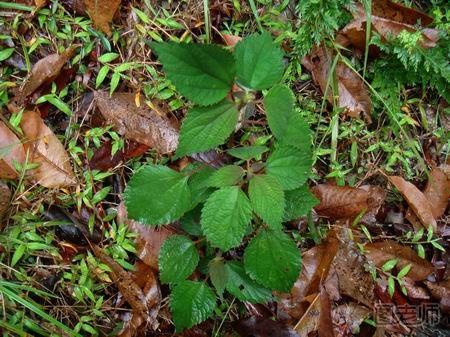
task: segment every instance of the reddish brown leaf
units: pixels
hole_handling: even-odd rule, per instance
[[[234,47],[241,39],[241,37],[234,35],[226,34],[222,34],[223,40],[224,40],[226,45],[230,47]]]
[[[256,316],[254,316],[247,318],[232,322],[231,324],[234,330],[242,337],[300,337],[297,333],[281,323],[268,318]]]
[[[320,86],[322,93],[327,93],[326,97],[329,102],[333,104],[337,103],[339,107],[344,108],[346,113],[352,117],[358,117],[362,111],[369,121],[372,107],[367,87],[358,75],[344,64],[339,61],[336,67],[335,72],[337,83],[337,93],[333,93],[331,86],[332,81],[329,81],[331,67],[335,56],[333,51],[322,45],[313,48],[310,54],[304,57],[302,63],[312,74],[314,82]],[[331,85],[327,88],[328,83]]]
[[[0,223],[10,204],[11,192],[7,184],[1,181],[0,182]],[[1,224],[0,226],[0,230],[2,228]]]
[[[301,336],[308,336],[310,332],[317,331],[319,326],[320,306],[321,303],[320,298],[320,294],[316,294],[318,295],[311,296],[312,298],[308,307],[305,313],[294,327],[294,330]]]
[[[143,104],[139,107],[136,106],[135,99],[135,95],[131,93],[116,93],[111,96],[105,92],[96,92],[95,97],[98,108],[108,123],[114,125],[118,133],[129,139],[149,146],[155,149],[162,154],[170,153],[176,149],[178,142],[178,130],[170,123],[169,119],[156,110],[150,109],[147,105]]]
[[[25,147],[29,152],[31,162],[38,164],[37,168],[30,172],[37,182],[41,185],[48,188],[54,188],[71,185],[75,183],[74,175],[71,166],[69,158],[62,144],[52,131],[46,126],[40,115],[36,112],[29,111],[24,113],[21,122],[21,127],[26,137]]]
[[[430,174],[424,193],[425,197],[429,202],[433,216],[437,219],[441,217],[444,214],[447,207],[450,196],[450,180],[447,176],[441,169],[437,167],[433,167]]]
[[[19,91],[16,96],[16,104],[21,105],[24,99],[33,93],[37,89],[45,82],[54,79],[59,73],[68,60],[69,60],[78,46],[73,46],[66,49],[63,53],[59,54],[51,54],[40,60],[33,66],[30,73],[28,77],[25,81],[22,87]]]
[[[409,32],[417,32],[416,26],[419,22],[424,26],[428,25],[432,22],[432,18],[416,10],[399,5],[387,0],[372,1],[372,11],[371,16],[372,32],[378,33],[383,39],[390,37],[395,37],[405,30]],[[364,50],[366,43],[366,29],[367,25],[366,16],[364,8],[361,4],[357,4],[357,11],[353,12],[354,19],[338,33],[337,41],[344,46],[351,44],[360,50]],[[439,31],[435,29],[427,28],[421,30],[422,38],[421,45],[426,48],[434,47],[439,38]],[[370,48],[371,55],[376,56],[378,53],[378,49]]]
[[[397,188],[406,200],[414,213],[418,217],[422,224],[426,230],[431,225],[434,232],[437,232],[437,224],[433,214],[431,206],[429,202],[423,193],[415,186],[411,183],[406,181],[400,176],[388,176],[389,181]]]
[[[441,309],[445,312],[450,313],[450,280],[446,280],[441,282],[435,283],[429,282],[425,282],[426,285],[430,291],[433,297],[439,300],[441,305]]]
[[[363,188],[355,188],[347,186],[343,187],[323,184],[312,187],[311,191],[321,202],[314,208],[319,215],[333,219],[350,219],[354,218],[364,211],[366,215],[372,214],[376,214],[384,199],[385,193],[380,187],[367,185]]]
[[[109,24],[113,19],[116,12],[120,4],[121,0],[84,0],[84,4],[87,11],[95,26],[101,30],[110,37],[111,33]]]
[[[128,219],[125,206],[122,202],[118,208],[118,222],[127,224],[127,226],[138,234],[137,241],[136,239],[137,256],[147,265],[155,270],[159,270],[158,262],[159,252],[162,245],[166,238],[175,233],[173,230],[166,226],[157,227],[143,224],[133,220]]]
[[[18,173],[14,167],[14,161],[22,165],[25,161],[26,157],[25,152],[21,143],[17,136],[0,120],[0,178],[13,179],[18,177]]]
[[[111,157],[112,145],[112,141],[107,141],[95,152],[89,164],[90,168],[99,170],[106,171],[111,168],[115,167],[120,163],[127,160],[141,155],[145,153],[149,148],[147,145],[142,144],[132,141],[126,141],[125,144],[124,149],[119,151]]]
[[[321,287],[320,296],[320,312],[318,330],[319,337],[334,337],[334,332],[332,319],[331,312],[331,303],[327,292],[324,287]]]
[[[415,251],[408,247],[401,245],[394,241],[389,240],[379,242],[366,244],[365,248],[367,252],[367,257],[378,267],[382,267],[385,262],[392,259],[398,260],[396,267],[399,270],[409,264],[412,266],[410,272],[406,275],[413,280],[418,281],[426,279],[434,270],[434,268],[432,264],[426,260],[419,257]]]

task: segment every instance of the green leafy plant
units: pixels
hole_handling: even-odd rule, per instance
[[[153,47],[159,58],[168,77],[182,94],[196,104],[188,112],[182,124],[176,158],[212,149],[224,144],[236,128],[241,109],[258,97],[258,91],[268,89],[263,99],[268,125],[272,133],[266,145],[252,145],[225,149],[235,160],[234,164],[215,169],[207,165],[193,164],[178,172],[164,165],[150,165],[140,168],[130,180],[125,192],[125,201],[129,217],[149,225],[162,225],[180,220],[183,227],[188,234],[199,236],[201,240],[193,241],[185,235],[173,235],[164,242],[159,255],[160,281],[171,286],[170,306],[177,331],[193,326],[208,318],[216,307],[216,296],[206,281],[186,280],[199,265],[208,265],[199,269],[207,275],[220,298],[227,292],[238,299],[253,302],[264,302],[271,299],[271,290],[289,292],[299,275],[301,267],[299,250],[291,236],[283,231],[283,222],[305,215],[317,201],[305,185],[312,167],[311,134],[308,125],[294,108],[295,98],[289,87],[279,84],[284,71],[281,51],[273,42],[268,32],[245,37],[235,47],[234,54],[218,46],[197,44],[155,43]],[[234,259],[228,252],[241,246],[245,247],[242,261]],[[242,90],[229,94],[235,83]],[[202,249],[206,254],[199,254],[198,249]]]

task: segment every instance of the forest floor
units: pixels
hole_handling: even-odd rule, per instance
[[[450,192],[450,9],[447,1],[331,0],[284,1],[250,0],[166,0],[12,0],[0,2],[0,336],[301,336],[450,336],[450,216],[448,212]],[[282,56],[283,70],[277,85],[293,93],[292,113],[307,124],[306,143],[311,142],[310,163],[301,186],[266,189],[270,199],[251,195],[252,174],[262,172],[261,163],[277,151],[278,134],[270,119],[269,86],[254,89],[238,81],[224,93],[240,107],[238,125],[207,151],[186,151],[180,157],[185,117],[207,107],[194,107],[201,94],[191,94],[170,70],[155,42],[213,44],[234,52],[239,73],[239,50],[248,36],[273,39],[253,57],[263,59],[273,47]],[[246,181],[256,220],[243,226],[239,245],[225,247],[211,239],[197,206],[155,227],[135,220],[152,219],[140,210],[184,199],[181,190],[168,197],[165,188],[142,187],[140,194],[124,201],[132,175],[149,167],[169,170],[174,177],[200,163],[212,171],[227,166],[248,173],[238,185],[246,191]],[[283,220],[283,244],[269,255],[261,247],[260,261],[251,262],[252,233],[272,233],[270,222],[276,212]],[[286,266],[286,280],[267,277],[277,277],[277,255]],[[165,262],[171,254],[179,260],[169,276]],[[203,287],[192,298],[180,285]],[[175,73],[183,75],[189,62],[181,57]],[[240,147],[261,152],[245,155],[232,150]],[[207,124],[192,137],[206,137]],[[212,186],[222,191],[227,184],[217,180]],[[300,254],[302,264],[287,259]],[[210,198],[195,203],[207,208]],[[272,67],[261,65],[264,72],[271,73]],[[286,100],[275,103],[284,109]],[[178,252],[183,243],[187,251]]]

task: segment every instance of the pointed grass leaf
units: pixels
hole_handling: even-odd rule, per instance
[[[306,182],[311,171],[312,161],[310,150],[305,149],[301,150],[287,145],[282,145],[275,148],[268,158],[266,169],[267,174],[276,178],[283,188],[285,190],[291,190],[299,187]]]
[[[186,237],[181,235],[172,235],[164,241],[159,254],[159,263],[160,279],[161,283],[171,283],[183,281],[185,279],[195,270],[199,261],[199,255],[194,243]]]
[[[191,195],[188,183],[188,178],[182,174],[164,166],[156,165],[149,165],[136,172],[130,180],[124,192],[125,203],[128,213],[129,218],[144,223],[152,225],[164,224],[172,222],[181,217],[191,207]]]
[[[275,45],[269,33],[265,32],[261,34],[254,34],[247,37],[238,42],[235,47],[235,51],[237,75],[238,82],[245,87],[257,90],[267,89],[281,80],[283,74],[284,68],[282,60],[283,54],[280,48]]]
[[[213,247],[216,247],[226,251],[239,245],[246,232],[248,226],[251,220],[252,214],[252,208],[250,202],[244,192],[237,186],[223,187],[211,194],[204,206],[202,211],[201,222],[202,230],[206,237]]]
[[[229,165],[222,167],[213,173],[208,181],[208,185],[214,187],[221,188],[219,187],[230,186],[237,184],[243,177],[245,172],[242,168],[236,165]]]
[[[319,203],[319,201],[309,190],[307,185],[304,185],[296,189],[288,191],[285,191],[285,198],[286,204],[284,216],[284,221],[289,221],[294,220],[298,218],[307,214],[313,207]]]
[[[276,178],[266,175],[256,175],[250,180],[248,192],[251,203],[256,214],[268,225],[272,228],[281,229],[281,224],[285,207],[284,191]]]
[[[176,154],[178,158],[184,155],[205,151],[212,149],[219,145],[223,144],[228,136],[232,133],[238,120],[238,112],[234,104],[226,99],[214,105],[207,107],[193,107],[188,113],[181,126],[179,143]]]
[[[244,160],[249,160],[257,157],[261,155],[269,150],[269,148],[265,146],[258,146],[257,145],[253,146],[239,147],[227,150],[228,154],[229,154],[234,157]]]
[[[242,263],[236,261],[232,261],[225,264],[228,271],[228,282],[226,286],[226,290],[241,301],[246,301],[254,303],[263,303],[268,301],[272,299],[272,295],[270,290],[265,288],[257,283],[249,277],[246,273]]]
[[[170,308],[175,325],[176,331],[179,332],[186,328],[189,328],[206,320],[213,312],[216,306],[216,299],[212,290],[202,282],[190,281],[185,280],[178,284],[174,287],[170,296]]]
[[[191,101],[201,105],[208,105],[216,103],[223,99],[229,92],[234,82],[235,72],[235,62],[232,54],[223,48],[212,45],[177,43],[170,42],[166,43],[153,43],[152,45],[161,62],[169,80],[174,84],[179,92]]]
[[[249,275],[259,283],[268,288],[285,292],[289,292],[297,279],[301,269],[301,260],[299,251],[294,241],[286,234],[280,230],[265,230],[258,233],[252,240],[247,247],[244,254],[244,263],[245,269]]]

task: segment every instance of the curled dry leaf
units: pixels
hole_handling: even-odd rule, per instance
[[[315,211],[321,216],[336,220],[341,219],[353,219],[365,210],[365,216],[374,215],[376,214],[384,199],[385,195],[383,189],[377,186],[366,185],[365,187],[357,188],[347,186],[343,187],[324,184],[311,187],[311,191],[320,201],[319,205],[314,207]]]
[[[372,1],[371,26],[371,31],[377,33],[384,39],[398,36],[402,31],[417,32],[417,24],[419,23],[425,26],[432,22],[432,18],[423,13],[386,0]],[[356,10],[353,14],[354,20],[344,27],[338,34],[337,41],[344,46],[352,45],[360,50],[364,50],[366,45],[366,30],[367,24],[366,13],[362,4],[357,4]],[[422,36],[421,45],[425,48],[430,48],[435,46],[439,38],[439,31],[431,28],[425,28],[421,30]],[[373,56],[378,55],[378,49],[372,48],[369,50]]]
[[[233,47],[241,40],[241,37],[235,35],[227,34],[222,34],[222,37],[225,42],[226,46]]]
[[[440,301],[441,307],[445,312],[450,313],[450,280],[449,279],[436,283],[434,283],[426,281],[425,283],[434,298],[438,299]]]
[[[84,5],[87,11],[95,26],[101,30],[110,37],[111,31],[109,24],[113,19],[116,12],[120,4],[121,0],[84,0]]]
[[[38,112],[27,111],[23,115],[21,122],[21,127],[26,138],[24,145],[25,149],[29,152],[30,158],[30,162],[38,164],[38,167],[30,172],[34,179],[41,185],[48,188],[54,188],[71,185],[75,184],[75,178],[71,167],[69,158],[62,144],[52,131],[47,127]]]
[[[162,154],[170,153],[175,150],[178,144],[178,131],[165,116],[143,104],[139,107],[136,106],[135,99],[135,95],[131,93],[116,93],[111,96],[108,93],[96,91],[95,96],[96,103],[103,117],[110,123],[114,125],[118,133],[129,139],[149,146],[155,149]]]
[[[335,56],[333,51],[323,45],[313,47],[310,54],[304,57],[302,63],[312,74],[313,79],[316,84],[320,86],[321,91],[325,94],[328,101],[332,104],[337,103],[338,106],[345,109],[346,114],[352,117],[358,117],[362,111],[366,117],[370,122],[370,116],[372,109],[372,105],[367,88],[361,78],[354,71],[347,67],[344,63],[338,62],[335,69],[338,93],[333,93],[330,85],[327,89],[327,86],[333,60]],[[337,102],[334,101],[337,94]]]
[[[159,270],[158,262],[159,252],[163,243],[169,236],[174,234],[175,232],[166,226],[157,227],[143,224],[133,220],[128,219],[126,209],[124,203],[121,203],[118,208],[118,223],[124,223],[132,230],[138,234],[136,241],[137,255],[144,263],[155,270]]]
[[[126,271],[112,258],[103,252],[102,249],[95,245],[91,245],[92,250],[97,258],[102,262],[109,266],[112,270],[110,274],[111,278],[133,310],[133,316],[128,323],[128,327],[124,332],[128,333],[135,330],[145,323],[154,324],[156,319],[157,312],[159,311],[159,306],[161,298],[160,292],[156,276],[152,273],[148,273],[149,277],[143,290],[137,285],[132,275]],[[158,311],[151,310],[157,305]],[[123,336],[133,336],[125,334]]]
[[[11,192],[7,184],[1,181],[0,182],[0,221],[2,221],[3,217],[5,214],[10,204]],[[0,230],[2,228],[1,224],[0,226]]]
[[[29,96],[45,82],[53,80],[59,73],[68,60],[71,58],[75,50],[79,46],[75,45],[66,49],[62,54],[51,54],[38,61],[32,68],[30,73],[22,86],[16,94],[16,104],[22,105],[25,98]]]
[[[366,244],[365,247],[368,259],[372,261],[376,266],[381,268],[388,260],[398,260],[396,267],[399,270],[409,264],[411,264],[411,269],[407,275],[411,280],[418,281],[426,279],[435,270],[432,264],[426,260],[419,257],[415,251],[408,247],[391,240],[387,240],[379,242]]]
[[[434,219],[432,208],[428,200],[425,196],[416,186],[409,182],[405,181],[402,177],[398,176],[388,176],[389,181],[397,188],[406,200],[408,204],[414,213],[419,219],[423,226],[427,229],[431,225],[434,232],[437,232],[437,225],[435,217]]]
[[[335,337],[333,326],[332,316],[331,314],[332,312],[330,299],[328,294],[322,285],[320,292],[320,310],[318,330],[318,335],[321,337]]]
[[[25,152],[21,143],[17,136],[0,120],[0,178],[13,179],[18,177],[18,173],[14,167],[14,161],[20,164],[24,163],[26,159]]]
[[[444,214],[447,207],[450,196],[450,179],[441,169],[437,167],[433,167],[430,173],[429,177],[424,193],[425,197],[429,202],[433,216],[437,219],[441,217]]]

